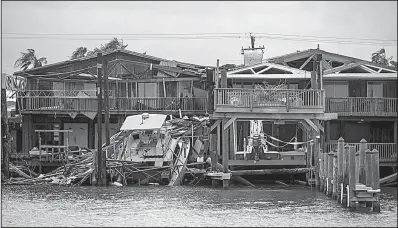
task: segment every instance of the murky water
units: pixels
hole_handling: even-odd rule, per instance
[[[374,227],[397,226],[397,197],[395,189],[383,193],[381,199],[381,213],[351,212],[337,204],[322,193],[303,187],[291,187],[269,186],[255,188],[239,187],[233,187],[229,190],[214,189],[208,186],[202,187],[168,187],[164,186],[132,187],[108,187],[104,188],[92,187],[29,186],[6,186],[2,185],[2,226],[114,226],[240,226],[316,226],[320,227],[331,226],[370,226]]]

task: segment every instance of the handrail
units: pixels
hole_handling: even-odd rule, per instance
[[[84,94],[88,96],[97,96],[96,92],[98,92],[95,90],[27,90],[17,94],[17,97],[75,97],[79,95],[80,94]],[[114,91],[110,89],[109,94],[111,97]]]
[[[362,97],[344,97],[340,98],[332,97],[327,97],[325,107],[326,105],[326,112],[337,113],[341,116],[397,116],[397,98],[384,98]]]
[[[324,102],[323,96],[324,92],[323,90],[304,89],[255,89],[233,88],[218,88],[214,90],[217,98],[215,101],[215,107],[222,107],[229,106],[246,108],[267,107],[286,107],[287,110],[291,108],[323,108]]]
[[[172,97],[161,98],[157,97],[151,98],[135,97],[131,98],[121,97],[109,97],[109,107],[110,111],[120,111],[124,112],[129,111],[176,111],[180,109],[183,111],[203,111],[207,110],[207,97],[201,97],[186,98]],[[67,97],[47,96],[26,96],[24,97],[20,97],[21,101],[21,111],[40,111],[47,110],[69,112],[80,112],[97,111],[98,101],[96,96],[88,97],[83,96],[79,97],[71,96]]]

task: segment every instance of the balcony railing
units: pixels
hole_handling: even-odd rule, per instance
[[[375,149],[379,152],[379,156],[380,162],[396,162],[397,160],[397,144],[395,143],[367,143],[367,149],[371,150]],[[337,150],[337,143],[326,143],[326,149],[328,152]],[[356,147],[356,151],[359,151],[359,147],[360,143],[345,143],[350,146],[354,146]]]
[[[291,109],[309,108],[316,109],[323,109],[323,91],[319,90],[304,90],[282,89],[275,90],[269,89],[265,89],[261,90],[253,89],[227,88],[219,88],[215,90],[215,109],[228,107],[241,108],[270,108],[274,107],[288,110]]]
[[[21,100],[21,111],[51,111],[78,112],[90,112],[97,111],[98,105],[96,91],[80,91],[76,92],[72,91],[30,91],[24,93],[26,94],[17,98]],[[156,98],[147,98],[135,97],[131,98],[125,97],[119,97],[109,96],[109,108],[111,112],[148,111],[176,111],[180,109],[183,111],[206,111],[208,106],[207,105],[207,97],[180,98],[176,97]]]
[[[326,98],[326,104],[325,111],[331,113],[336,113],[340,116],[397,116],[397,98],[381,98],[359,97],[332,98],[328,97],[330,98]]]

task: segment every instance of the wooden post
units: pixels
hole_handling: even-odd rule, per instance
[[[371,160],[372,162],[372,181],[371,186],[373,190],[379,190],[380,188],[380,179],[379,156],[379,152],[375,149],[373,149],[372,152]],[[380,201],[379,203],[380,193],[378,192],[376,193],[375,194],[375,198],[378,200],[375,202],[373,202],[373,212],[380,212]]]
[[[234,134],[236,134],[234,130],[235,130],[234,124],[235,126],[235,121],[230,125],[229,130],[226,131],[229,133],[229,158],[234,160],[235,154],[234,150],[235,146]]]
[[[326,194],[327,189],[327,185],[328,171],[328,154],[325,149],[323,156],[323,161],[324,159],[323,166],[324,182],[324,188],[321,190]]]
[[[97,96],[98,102],[97,123],[97,133],[98,137],[97,152],[97,164],[96,162],[97,168],[96,166],[97,174],[97,180],[99,185],[103,185],[104,181],[103,180],[103,175],[105,172],[105,167],[101,167],[103,166],[103,161],[102,163],[103,158],[102,147],[102,63],[102,55],[101,53],[97,53]]]
[[[343,207],[348,207],[348,194],[347,187],[349,184],[349,147],[347,144],[344,148],[343,155],[343,165],[344,169],[343,178],[343,189],[342,187],[343,195],[343,199],[341,200],[342,202]]]
[[[332,186],[333,190],[332,195],[332,199],[337,199],[337,193],[338,195],[337,188],[338,184],[337,182],[338,170],[337,153],[334,153],[333,156],[333,184]]]
[[[355,177],[355,182],[356,184],[359,183],[359,170],[360,172],[359,166],[360,162],[359,164],[359,156],[360,152],[358,150],[355,154],[355,170],[356,168]]]
[[[355,160],[356,154],[356,150],[355,146],[350,146],[349,149],[348,157],[349,161],[348,163],[349,167],[349,178],[348,176],[349,183],[349,187],[347,193],[348,207],[352,209],[356,207],[356,203],[350,200],[352,200],[353,199],[355,191],[356,179],[356,172],[357,174]]]
[[[372,153],[368,148],[365,152],[365,184],[367,187],[371,187],[372,177],[373,170],[372,169],[372,163],[371,159],[372,155],[370,154]],[[366,202],[366,207],[370,207],[372,206],[372,202]]]
[[[105,139],[107,147],[109,145],[110,145],[110,129],[109,123],[110,119],[109,106],[109,91],[108,72],[108,67],[107,69],[108,61],[105,59],[103,59],[102,62],[102,68],[104,79],[104,94],[105,114]]]
[[[344,144],[344,140],[341,136],[338,140],[338,144],[337,159],[337,180],[336,184],[337,192],[337,200],[340,201],[341,201],[341,194],[342,188],[341,190],[341,185],[343,182],[343,176],[344,172],[343,161]]]
[[[320,157],[319,155],[319,182],[320,180],[319,189],[321,191],[323,191],[324,185],[324,162],[323,153],[319,153]]]
[[[350,153],[349,151],[350,149],[348,145],[347,144],[344,148],[344,155],[343,153],[344,161],[344,176],[343,180],[344,186],[347,186],[349,183],[349,153]]]
[[[332,196],[333,190],[333,186],[332,182],[333,178],[333,167],[334,154],[333,152],[329,152],[328,155],[328,183],[327,194],[328,196]]]
[[[314,150],[315,174],[315,180],[316,188],[319,188],[320,186],[320,162],[321,164],[320,157],[320,138],[317,138],[317,134],[314,130],[313,132],[314,146]],[[315,125],[318,127],[319,125],[319,120],[314,120]]]
[[[366,185],[365,163],[365,159],[366,153],[365,153],[367,145],[366,146],[367,141],[364,139],[363,138],[360,142],[360,146],[359,147],[360,151],[359,156],[359,183]]]
[[[373,174],[372,165],[372,153],[368,148],[365,152],[365,184],[367,187],[371,187],[372,181],[372,172]]]
[[[2,170],[4,173],[5,178],[9,179],[9,160],[10,146],[9,146],[11,142],[9,134],[8,123],[7,102],[5,83],[2,83],[1,92],[1,112],[2,110],[1,117],[1,138],[0,143],[1,141],[2,161]],[[7,79],[5,78],[1,78],[2,82]]]
[[[222,132],[222,157],[223,171],[224,173],[228,173],[228,168],[229,153],[228,148],[229,150],[228,135],[228,128],[224,130],[223,129],[228,120],[224,118],[222,121],[222,125],[221,126],[223,131]],[[227,189],[229,186],[229,180],[223,180],[223,189]]]

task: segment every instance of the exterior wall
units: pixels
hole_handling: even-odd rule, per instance
[[[74,131],[70,133],[65,133],[63,137],[64,139],[64,143],[66,146],[66,141],[68,138],[68,145],[71,146],[75,146],[88,147],[88,123],[64,123],[63,128],[64,126],[64,130],[70,130]]]

